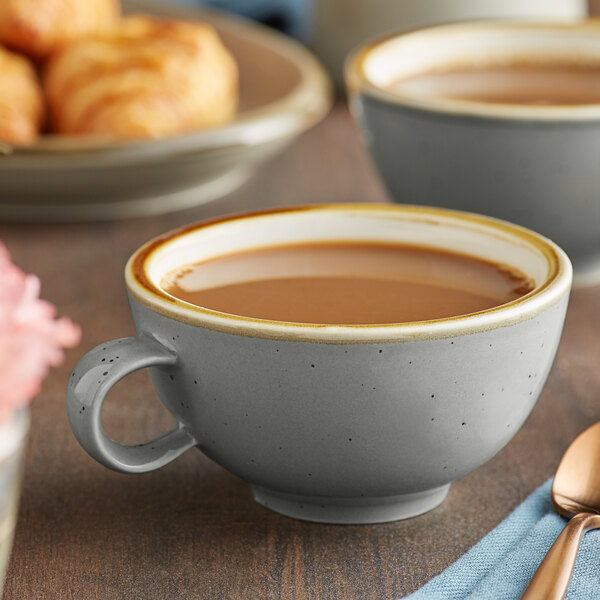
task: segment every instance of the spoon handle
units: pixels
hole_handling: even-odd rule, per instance
[[[566,593],[574,566],[581,540],[585,532],[592,529],[600,528],[600,515],[588,513],[581,513],[572,517],[547,553],[522,596],[520,600],[561,600]]]

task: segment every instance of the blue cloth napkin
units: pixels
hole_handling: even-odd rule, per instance
[[[419,590],[408,596],[403,600],[518,600],[545,554],[566,524],[566,520],[555,513],[551,501],[551,479],[532,493],[520,506],[462,557]],[[600,529],[585,533],[565,600],[588,600],[600,598]]]

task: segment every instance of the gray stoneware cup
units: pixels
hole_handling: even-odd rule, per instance
[[[593,22],[562,24],[545,24],[510,22],[473,22],[439,26],[391,36],[365,43],[350,56],[346,64],[346,78],[352,110],[375,165],[392,200],[401,203],[438,206],[481,213],[514,222],[533,229],[552,239],[566,251],[573,263],[576,286],[600,282],[600,165],[598,155],[600,144],[600,105],[570,106],[507,105],[436,98],[419,98],[390,91],[389,86],[401,78],[438,68],[518,61],[541,61],[556,60],[568,65],[583,63],[600,65],[600,25]]]
[[[480,216],[433,208],[359,204],[304,207],[220,218],[168,233],[138,249],[126,265],[125,278],[137,336],[107,342],[90,351],[74,369],[67,387],[67,410],[73,432],[86,451],[101,464],[120,472],[143,473],[164,466],[195,445],[210,458],[250,484],[256,501],[272,510],[301,519],[333,523],[375,523],[411,517],[434,508],[444,500],[451,484],[489,460],[515,435],[536,402],[551,367],[561,333],[571,284],[571,265],[564,252],[543,236],[510,224]],[[337,240],[370,241],[419,245],[457,252],[517,268],[535,283],[533,291],[515,301],[478,313],[430,321],[382,325],[320,325],[260,320],[207,310],[176,299],[159,288],[162,277],[176,267],[258,247]],[[140,368],[149,368],[159,399],[178,421],[173,429],[157,439],[132,447],[110,439],[102,428],[101,411],[105,396],[120,379]]]

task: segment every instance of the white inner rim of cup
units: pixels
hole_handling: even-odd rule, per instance
[[[355,341],[390,341],[404,339],[446,337],[502,326],[530,318],[561,298],[570,289],[571,269],[568,258],[558,247],[535,233],[500,221],[453,211],[415,207],[364,204],[309,207],[243,216],[191,228],[156,244],[151,242],[131,257],[126,270],[126,282],[131,293],[138,301],[169,317],[196,325],[245,335],[334,342]],[[536,288],[525,296],[509,303],[478,313],[430,321],[379,325],[324,325],[269,321],[227,314],[195,306],[170,296],[160,286],[165,274],[183,266],[242,251],[273,246],[324,241],[365,241],[417,245],[464,254],[516,268],[535,282]],[[142,256],[145,282],[135,276],[136,256]]]
[[[589,22],[562,24],[510,23],[478,22],[438,26],[399,35],[369,46],[355,57],[359,74],[389,100],[429,109],[499,117],[528,118],[536,120],[553,119],[582,120],[600,117],[600,104],[578,105],[546,105],[504,104],[445,98],[428,98],[411,96],[398,91],[392,91],[388,88],[398,80],[436,69],[459,67],[476,67],[520,62],[544,64],[552,63],[592,65],[600,66],[600,25]]]

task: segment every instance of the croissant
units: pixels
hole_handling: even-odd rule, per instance
[[[120,14],[119,0],[0,0],[0,42],[6,46],[36,59],[43,59],[58,47],[67,42],[76,38],[103,31],[114,26]]]
[[[158,138],[224,123],[233,117],[237,108],[238,74],[236,63],[212,27],[204,24],[160,19],[144,16],[132,16],[122,19],[117,29],[109,34],[72,42],[56,53],[46,65],[44,83],[53,131],[62,134],[85,134],[116,138]]]
[[[28,59],[0,47],[0,142],[16,145],[30,145],[37,140],[41,128],[44,110],[42,92],[36,76],[35,69]]]

